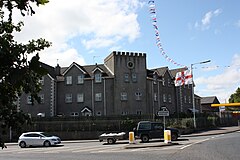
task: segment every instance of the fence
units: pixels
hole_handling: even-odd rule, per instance
[[[147,120],[152,121],[152,117],[148,116],[140,116],[142,117],[132,116],[124,117],[101,117],[95,118],[97,117],[79,118],[61,118],[63,117],[55,118],[40,118],[34,119],[32,125],[23,125],[20,130],[12,130],[11,140],[16,141],[22,132],[33,131],[42,131],[47,132],[58,135],[64,140],[71,139],[97,139],[99,135],[105,132],[109,132],[132,131],[134,127],[136,127],[139,121]],[[204,129],[224,125],[224,126],[237,125],[237,119],[227,117],[220,119],[219,117],[209,116],[204,117],[196,117],[197,125],[197,129]],[[166,127],[173,127],[178,128],[184,132],[189,129],[193,129],[193,118],[174,118],[166,117]],[[154,121],[163,122],[163,117],[155,117]],[[4,131],[7,133],[6,138],[9,139],[9,131]]]

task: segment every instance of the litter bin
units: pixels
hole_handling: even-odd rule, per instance
[[[164,143],[169,144],[167,143],[171,143],[171,130],[164,130]]]

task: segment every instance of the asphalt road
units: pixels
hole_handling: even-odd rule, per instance
[[[184,137],[177,141],[173,143],[176,145],[157,147],[151,147],[137,148],[125,149],[125,147],[129,145],[126,141],[120,141],[116,144],[112,145],[104,145],[101,143],[96,141],[88,142],[84,141],[80,143],[72,142],[63,142],[63,144],[55,147],[48,147],[20,148],[16,145],[9,145],[7,149],[0,150],[0,160],[30,160],[34,159],[39,160],[157,160],[155,159],[162,160],[239,160],[240,158],[239,145],[240,147],[240,132],[236,132],[232,133],[212,136]],[[163,143],[162,141],[156,140],[149,143]]]

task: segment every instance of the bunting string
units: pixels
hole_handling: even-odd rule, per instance
[[[162,56],[169,62],[174,64],[175,65],[182,67],[187,68],[187,66],[181,64],[176,62],[176,61],[169,57],[167,53],[164,50],[161,43],[159,31],[157,23],[157,17],[155,4],[154,0],[149,0],[148,5],[149,3],[149,11],[151,19],[152,24],[154,29],[156,41],[156,45],[160,51]]]

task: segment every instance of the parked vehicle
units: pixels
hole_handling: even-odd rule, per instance
[[[164,138],[164,125],[162,123],[156,122],[144,121],[140,121],[137,126],[137,127],[134,132],[135,132],[135,136],[136,138],[140,138],[142,141],[143,142],[147,142],[151,139],[156,138]],[[170,130],[171,132],[171,140],[175,141],[176,140],[177,140],[180,135],[180,133],[178,129],[172,128],[166,128],[166,130]]]
[[[29,132],[25,133],[22,133],[18,140],[18,145],[22,148],[33,146],[43,146],[48,147],[54,145],[59,144],[61,143],[61,139],[59,137],[51,135],[47,133],[43,132]]]

